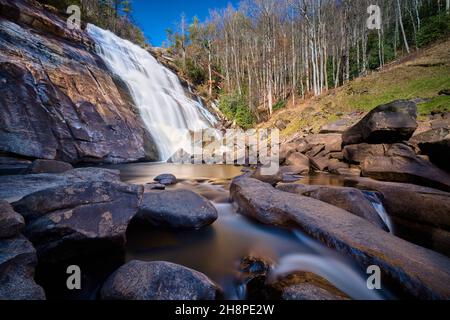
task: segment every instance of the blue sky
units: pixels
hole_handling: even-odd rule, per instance
[[[202,20],[209,16],[209,9],[225,8],[231,2],[234,6],[240,1],[234,0],[148,0],[133,0],[133,16],[138,25],[143,29],[145,34],[154,46],[160,46],[166,38],[165,30],[168,28],[175,28],[176,23],[180,21],[180,15],[184,12],[190,23],[195,15]]]

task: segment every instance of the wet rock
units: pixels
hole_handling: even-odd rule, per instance
[[[392,102],[388,104],[379,106],[370,112],[370,113],[354,126],[346,131],[343,135],[343,146],[362,143],[394,143],[409,140],[412,136],[418,126],[417,121],[417,108],[414,102],[401,100]]]
[[[165,185],[167,186],[176,184],[177,183],[177,179],[174,175],[170,174],[163,174],[158,176],[153,180],[160,184]]]
[[[0,240],[0,300],[45,300],[45,294],[43,289],[34,282],[34,274],[37,261],[36,252],[31,243],[21,235],[14,237]]]
[[[28,223],[24,233],[35,245],[40,261],[48,263],[67,260],[76,257],[86,257],[101,252],[121,253],[124,249],[126,231],[130,222],[136,215],[144,187],[128,185],[120,183],[100,182],[81,182],[44,190],[30,195],[20,201],[13,204],[15,210],[24,215]]]
[[[76,169],[60,174],[45,174],[4,176],[0,176],[0,198],[12,202],[17,201],[30,194],[46,189],[60,186],[64,186],[73,183],[89,181],[101,181],[120,182],[120,172],[115,170],[102,169],[98,168],[83,168],[81,169]]]
[[[309,186],[298,184],[284,184],[277,186],[278,190],[312,198],[325,202],[345,210],[367,220],[377,227],[385,231],[389,231],[389,230],[373,206],[360,190],[354,188],[323,186]]]
[[[434,299],[446,299],[450,297],[450,288],[446,285],[450,280],[450,259],[433,251],[417,246],[394,236],[375,227],[371,223],[344,210],[312,198],[300,196],[277,190],[268,184],[246,177],[240,177],[233,180],[230,190],[232,199],[236,202],[241,213],[262,223],[270,225],[293,228],[299,228],[308,235],[341,252],[351,257],[365,269],[373,264],[381,267],[383,279],[395,284],[408,295],[419,298]]]
[[[217,211],[213,204],[205,198],[189,190],[176,190],[172,191],[154,191],[146,192],[143,196],[137,218],[145,221],[155,226],[182,229],[198,229],[210,225],[216,221],[218,217]]]
[[[168,262],[144,262],[135,260],[128,263],[119,269],[112,275],[108,278],[101,291],[101,299],[106,300],[214,300],[218,297],[220,289],[205,275],[196,271]]]
[[[361,175],[361,169],[353,167],[349,167],[351,168],[337,168],[337,169],[333,171],[333,173],[344,176],[353,176],[360,177]]]
[[[20,233],[25,226],[25,222],[23,217],[21,215],[14,211],[10,204],[8,202],[0,200],[0,238],[6,238],[15,236]]]
[[[348,296],[333,286],[333,285],[323,278],[312,273],[304,272],[297,272],[281,279],[271,285],[274,291],[279,292],[281,300],[293,300],[300,301],[304,300],[309,301],[317,301],[330,300],[334,301],[341,300],[349,300]]]
[[[56,174],[61,173],[63,173],[72,170],[73,168],[71,164],[65,162],[52,160],[35,160],[29,167],[27,171],[28,174],[54,173]]]
[[[351,186],[364,190],[372,190],[382,194],[381,198],[387,212],[394,221],[396,235],[410,241],[438,251],[450,256],[450,247],[448,243],[450,227],[450,193],[434,189],[411,184],[387,182],[382,182],[365,178],[347,178],[345,184]],[[448,238],[444,237],[445,233]]]
[[[0,42],[0,78],[2,82],[0,89],[0,152],[27,158],[65,161],[71,163],[88,162],[103,163],[118,163],[149,159],[158,159],[157,155],[150,155],[145,151],[146,133],[143,123],[124,89],[117,83],[101,59],[95,54],[94,45],[84,30],[68,30],[65,19],[39,6],[36,1],[32,2],[21,0],[14,1],[0,0],[0,39],[8,39]]]
[[[392,156],[376,157],[370,157],[366,158],[362,165],[362,176],[372,178],[378,180],[396,182],[411,183],[439,189],[446,191],[450,191],[450,175],[444,171],[435,166],[431,163],[421,158],[414,155],[403,156],[398,153]]]
[[[309,173],[309,168],[307,169],[301,166],[281,166],[278,171],[274,174],[270,174],[263,172],[261,167],[258,167],[254,172],[249,175],[253,178],[270,184],[275,186],[277,184],[281,182],[292,181],[290,182],[298,181],[301,177],[301,176]]]

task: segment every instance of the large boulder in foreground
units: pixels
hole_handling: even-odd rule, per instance
[[[45,294],[43,289],[35,283],[34,278],[35,269],[37,262],[36,252],[31,243],[24,236],[20,235],[15,237],[0,240],[0,300],[45,300]]]
[[[142,186],[133,186],[119,183],[99,182],[82,182],[44,190],[30,195],[18,202],[14,203],[14,207],[18,212],[23,214],[28,222],[24,233],[34,244],[41,262],[64,261],[74,257],[85,256],[107,251],[120,252],[124,250],[126,231],[130,222],[137,212],[143,190]]]
[[[18,234],[25,226],[25,222],[23,216],[14,211],[10,204],[8,202],[0,200],[0,239],[5,238],[12,237]]]
[[[308,235],[322,242],[327,246],[351,257],[365,269],[372,265],[377,265],[382,269],[384,281],[397,284],[399,289],[411,296],[427,299],[450,299],[450,289],[447,285],[450,281],[450,259],[433,251],[417,246],[394,236],[375,227],[369,222],[346,211],[315,199],[296,195],[277,190],[268,184],[246,177],[240,177],[233,181],[231,187],[231,197],[238,205],[241,213],[265,224],[291,228],[299,228]]]
[[[403,141],[407,141],[411,138],[418,126],[417,120],[417,108],[415,103],[410,101],[401,100],[392,102],[388,104],[379,106],[373,110],[359,122],[354,126],[347,130],[343,135],[343,146],[347,145],[363,143],[394,143]]]
[[[218,296],[220,290],[216,284],[211,281],[208,277],[201,273],[182,266],[167,262],[146,262],[134,260],[121,267],[112,275],[109,278],[103,286],[101,292],[101,299],[106,300],[139,300],[143,301],[150,300],[215,300]]]
[[[28,195],[46,189],[76,183],[88,181],[97,181],[120,182],[120,171],[96,168],[81,168],[69,171],[62,174],[42,174],[24,175],[0,176],[0,199],[3,199],[9,202],[15,202]]]
[[[360,190],[353,188],[326,186],[309,186],[298,184],[285,184],[277,186],[278,190],[304,196],[313,198],[330,204],[345,210],[367,220],[382,230],[389,231],[389,230],[373,206]]]
[[[218,212],[212,203],[205,198],[189,190],[174,190],[172,191],[149,191],[144,194],[142,200],[137,217],[155,226],[182,229],[198,229],[210,225],[218,219]]]
[[[443,253],[450,257],[450,193],[430,188],[410,184],[387,182],[382,182],[366,178],[347,178],[344,184],[365,190],[372,190],[381,194],[383,204],[395,224],[395,234],[407,240]]]

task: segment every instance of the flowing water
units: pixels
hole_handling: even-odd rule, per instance
[[[182,165],[139,163],[112,167],[121,170],[122,180],[129,183],[143,184],[153,182],[154,177],[162,173],[171,173],[179,178],[179,183],[168,189],[177,188],[190,189],[204,196],[213,202],[219,213],[219,219],[211,226],[200,230],[190,231],[179,231],[163,230],[136,224],[132,225],[128,231],[127,260],[137,259],[147,261],[168,261],[189,267],[204,273],[223,287],[226,299],[245,299],[244,286],[237,281],[238,266],[241,258],[251,255],[265,257],[278,263],[278,267],[274,270],[274,274],[281,275],[294,271],[313,272],[325,278],[346,294],[355,299],[381,299],[390,296],[387,292],[376,292],[368,290],[366,283],[367,275],[349,259],[327,248],[298,231],[291,231],[262,225],[248,219],[237,213],[229,198],[229,186],[231,179],[241,174],[240,167],[220,165]]]
[[[213,127],[217,121],[213,115],[204,107],[199,99],[195,100],[189,97],[175,74],[167,68],[163,66],[148,52],[142,48],[126,40],[121,39],[111,32],[104,30],[93,25],[87,25],[87,31],[96,44],[97,52],[111,71],[122,79],[128,87],[136,107],[139,111],[145,125],[152,136],[160,155],[160,160],[166,161],[179,149],[190,150],[189,134],[192,132]]]

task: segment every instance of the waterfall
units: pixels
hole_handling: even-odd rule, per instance
[[[193,100],[187,95],[176,74],[162,65],[148,52],[142,48],[126,40],[122,39],[110,32],[89,24],[86,31],[95,42],[98,55],[102,58],[110,70],[125,82],[139,111],[147,130],[149,131],[159,151],[160,160],[166,161],[176,152],[181,149],[191,150],[189,136],[193,132],[213,127],[217,120],[202,104],[200,100]]]

